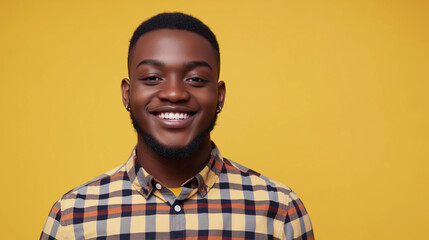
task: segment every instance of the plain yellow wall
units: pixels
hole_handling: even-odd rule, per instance
[[[168,1],[82,1],[1,1],[0,72],[1,199],[0,210],[1,239],[38,239],[52,204],[69,190],[126,161],[136,139],[128,115],[121,102],[120,80],[127,76],[126,61],[128,42],[134,29],[146,18],[163,11],[180,11],[193,14],[210,26],[217,36],[221,47],[221,79],[226,82],[227,90],[226,104],[213,134],[213,138],[225,156],[288,185],[301,196],[311,216],[317,239],[422,239],[426,237],[429,212],[428,195],[429,45],[429,7],[427,1]]]

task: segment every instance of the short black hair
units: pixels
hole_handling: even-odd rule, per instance
[[[139,38],[144,34],[148,32],[160,29],[171,29],[184,30],[188,31],[193,32],[207,39],[214,49],[216,50],[219,64],[220,66],[220,55],[219,46],[216,37],[209,27],[202,22],[198,19],[190,15],[185,14],[180,12],[171,12],[169,13],[161,13],[152,17],[140,24],[134,32],[132,37],[130,41],[128,52],[128,65],[130,60],[130,55]]]

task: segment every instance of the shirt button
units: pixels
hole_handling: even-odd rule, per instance
[[[156,182],[155,187],[159,190],[163,189],[162,188],[161,184],[157,183]]]
[[[180,212],[181,211],[181,207],[178,205],[177,204],[174,208],[174,209],[176,212]]]

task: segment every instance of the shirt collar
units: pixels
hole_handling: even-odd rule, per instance
[[[187,196],[188,198],[197,192],[203,197],[207,194],[216,182],[218,178],[224,163],[223,158],[215,144],[212,141],[212,148],[211,155],[210,159],[205,167],[197,174],[184,183],[181,187],[188,187],[192,189],[190,194]],[[126,170],[133,187],[146,199],[157,190],[155,186],[157,182],[155,178],[151,175],[147,173],[137,160],[136,148],[135,146],[126,164]]]

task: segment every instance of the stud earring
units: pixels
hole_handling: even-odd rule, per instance
[[[130,111],[131,110],[130,105],[128,102],[125,107],[127,111]]]
[[[223,108],[219,105],[218,104],[218,109],[215,111],[218,113],[220,113],[222,109]]]

